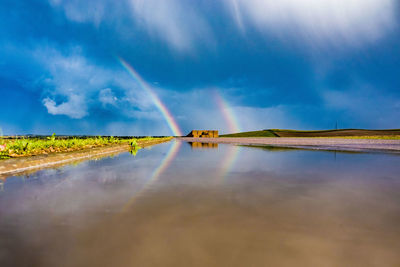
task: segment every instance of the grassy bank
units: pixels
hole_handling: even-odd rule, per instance
[[[150,137],[144,138],[129,138],[107,137],[69,138],[57,138],[53,133],[53,136],[45,138],[24,138],[20,139],[0,138],[0,159],[46,154],[60,152],[67,152],[91,148],[120,144],[126,144],[131,146],[132,150],[140,149],[140,143],[147,142],[162,138],[154,138]]]
[[[267,129],[269,130],[254,131],[237,133],[221,135],[220,137],[331,137],[346,138],[383,139],[399,139],[400,135],[400,129],[382,130],[349,129],[327,130],[305,131],[294,130],[276,129]]]
[[[254,131],[237,133],[220,135],[220,137],[279,137],[271,130],[262,130],[260,131]]]

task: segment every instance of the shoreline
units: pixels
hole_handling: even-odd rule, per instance
[[[338,137],[330,138],[326,137],[322,138],[298,137],[233,137],[208,138],[177,137],[177,140],[189,142],[211,143],[241,145],[260,145],[280,147],[317,150],[341,151],[358,152],[381,152],[400,153],[400,140],[380,139],[356,139],[336,138]]]
[[[69,164],[111,156],[128,151],[132,148],[129,144],[117,144],[115,145],[109,145],[100,147],[90,148],[68,152],[60,152],[44,155],[30,156],[6,159],[0,160],[0,181],[6,179],[7,177],[35,172],[42,169],[60,167]],[[147,147],[171,141],[173,138],[167,138],[163,140],[149,140],[141,142],[139,140],[138,145],[142,148]]]

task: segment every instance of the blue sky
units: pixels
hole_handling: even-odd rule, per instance
[[[223,132],[229,132],[229,125],[213,96],[218,92],[227,102],[241,130],[254,130],[271,128],[332,129],[337,120],[340,128],[400,128],[400,56],[399,5],[397,0],[206,0],[196,1],[174,0],[101,0],[97,1],[59,0],[0,0],[0,90],[3,109],[0,115],[0,126],[4,134],[48,134],[54,132],[61,134],[171,135],[170,128],[150,97],[118,62],[118,56],[131,64],[171,112],[184,133],[196,128],[218,129]]]

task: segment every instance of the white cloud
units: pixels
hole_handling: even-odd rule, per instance
[[[95,105],[99,103],[105,108],[110,105],[118,109],[120,113],[128,117],[133,118],[137,117],[151,119],[161,119],[156,114],[157,109],[149,96],[123,68],[117,69],[113,69],[94,64],[89,61],[83,56],[80,47],[75,47],[66,53],[62,53],[55,49],[50,47],[41,47],[32,52],[34,59],[41,63],[48,72],[38,83],[43,90],[44,99],[43,102],[50,114],[63,114],[73,118],[82,118],[89,115],[91,105]],[[55,98],[68,98],[67,102],[56,105]],[[115,94],[114,89],[118,90],[121,97],[117,98]],[[71,109],[79,107],[80,111]]]
[[[68,0],[49,0],[50,4],[55,8],[62,10],[67,18],[72,21],[81,23],[85,23],[89,22],[98,27],[102,22],[106,23],[124,38],[135,28],[139,27],[144,29],[153,37],[159,38],[167,43],[173,49],[186,52],[191,51],[197,45],[201,43],[210,46],[214,45],[212,33],[205,16],[198,11],[191,2],[176,0],[130,0],[118,1],[106,0],[90,1]],[[129,37],[129,42],[133,41]]]
[[[356,45],[368,41],[368,42],[377,40],[387,34],[388,30],[392,29],[396,23],[396,7],[397,5],[395,0],[278,0],[226,0],[234,18],[239,26],[245,21],[252,25],[256,25],[260,29],[269,31],[278,35],[293,34],[302,36],[306,40],[310,42],[322,42],[329,41],[335,43]]]
[[[210,44],[212,41],[212,35],[206,20],[203,15],[198,13],[193,5],[193,3],[179,0],[165,0],[161,1],[157,0],[130,0],[134,19],[141,24],[151,33],[165,40],[174,48],[181,51],[185,51],[190,50],[194,47],[195,43],[203,43]]]
[[[49,113],[53,115],[66,115],[70,117],[75,119],[79,119],[87,115],[87,108],[85,102],[85,100],[83,96],[76,95],[72,94],[74,95],[70,95],[68,101],[57,105],[55,101],[49,98],[45,98],[43,101],[44,106],[47,108],[48,112]]]
[[[85,23],[89,22],[98,27],[103,22],[126,42],[134,42],[132,33],[143,30],[151,36],[162,40],[175,50],[182,52],[190,52],[200,45],[204,45],[209,48],[215,48],[216,40],[214,30],[211,26],[215,21],[213,16],[221,16],[220,22],[227,28],[231,27],[232,21],[236,22],[239,31],[243,33],[248,29],[258,28],[262,32],[272,34],[286,40],[299,40],[314,45],[328,44],[357,46],[367,42],[375,42],[388,34],[397,25],[396,12],[398,8],[398,1],[394,0],[223,0],[224,5],[215,4],[212,12],[201,2],[193,2],[182,0],[125,0],[121,1],[101,0],[96,1],[62,0],[49,0],[52,6],[63,11],[68,19],[75,22]]]
[[[106,14],[106,10],[108,12],[113,9],[106,8],[111,6],[109,6],[110,2],[106,1],[91,1],[69,0],[49,0],[50,4],[55,7],[61,7],[64,11],[66,16],[69,20],[82,23],[83,22],[91,22],[98,26],[101,22]]]
[[[100,101],[104,106],[109,105],[116,106],[118,98],[115,96],[110,88],[108,88],[100,90],[99,95],[99,99]]]

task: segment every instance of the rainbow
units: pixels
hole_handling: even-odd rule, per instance
[[[220,109],[227,124],[229,129],[230,133],[236,133],[241,131],[239,124],[233,110],[225,99],[221,95],[218,91],[215,91],[215,99],[219,108]],[[233,145],[228,151],[222,162],[220,166],[221,166],[218,173],[218,178],[223,182],[229,173],[236,161],[238,157],[239,153],[239,147]]]
[[[215,91],[215,99],[219,108],[221,111],[226,122],[227,122],[230,133],[235,133],[240,132],[240,127],[236,117],[232,109],[229,105],[228,103],[221,95],[218,91]]]
[[[182,143],[178,141],[174,141],[167,154],[159,166],[154,171],[150,179],[148,184],[150,184],[154,183],[154,181],[158,180],[158,178],[168,167],[175,158],[180,148],[181,144]]]
[[[175,158],[180,148],[181,144],[182,143],[178,141],[174,141],[168,152],[160,164],[153,172],[149,179],[141,189],[141,190],[134,195],[123,207],[121,210],[121,214],[125,212],[134,204],[136,200],[142,196],[159,178],[161,175],[169,166]]]
[[[227,176],[231,170],[237,159],[239,154],[240,154],[240,147],[235,145],[229,145],[231,146],[227,153],[227,156],[224,157],[222,162],[220,166],[221,166],[218,172],[218,176],[217,177],[219,182],[222,183],[224,182]]]
[[[151,88],[138,73],[133,67],[122,58],[121,57],[117,57],[122,66],[124,67],[141,88],[147,92],[155,105],[161,113],[165,119],[174,136],[182,136],[182,133],[179,127],[174,118],[163,102],[161,102],[161,101],[157,95]]]

